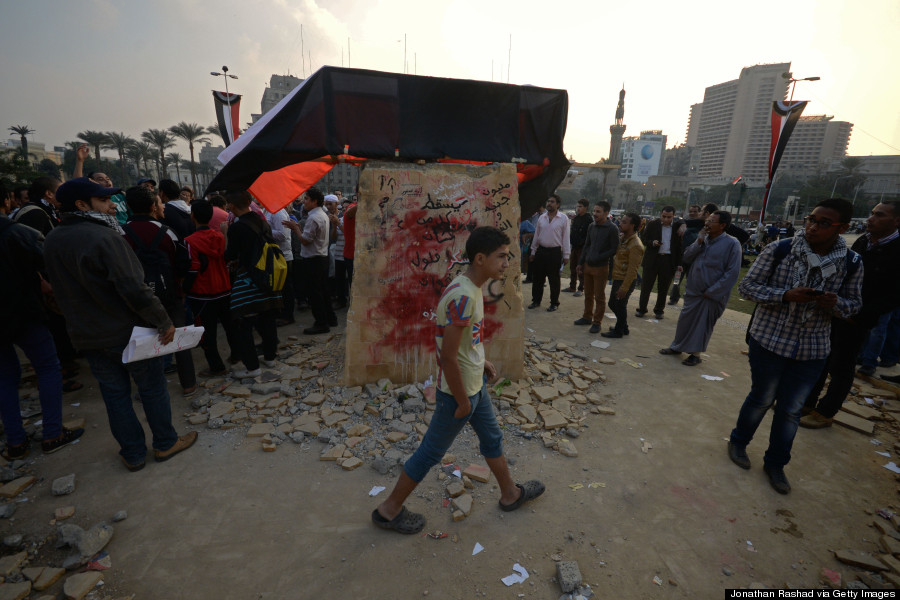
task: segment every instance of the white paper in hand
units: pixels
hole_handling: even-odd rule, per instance
[[[204,331],[204,327],[190,326],[176,328],[173,341],[163,346],[159,340],[159,334],[156,329],[151,328],[135,327],[128,344],[123,351],[122,358],[123,363],[129,363],[193,348],[199,344]]]

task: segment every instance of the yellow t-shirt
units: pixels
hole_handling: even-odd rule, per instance
[[[479,392],[483,385],[483,375],[485,359],[484,348],[482,341],[484,310],[482,290],[464,275],[458,275],[443,292],[436,311],[437,330],[436,341],[438,352],[439,380],[439,389],[444,392],[453,395],[440,367],[440,355],[443,339],[444,328],[449,325],[460,326],[464,328],[458,352],[458,362],[467,396],[471,396]]]

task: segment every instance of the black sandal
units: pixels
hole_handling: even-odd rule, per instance
[[[545,490],[544,484],[536,480],[530,480],[522,484],[515,484],[521,491],[519,498],[513,503],[505,506],[502,502],[498,502],[501,509],[506,512],[510,512],[518,509],[526,502],[534,499],[540,496]]]
[[[372,513],[371,519],[375,525],[383,529],[393,530],[403,534],[415,534],[420,532],[424,527],[426,523],[426,519],[423,515],[409,511],[403,506],[397,516],[393,519],[389,521],[378,512],[377,507]]]
[[[701,363],[702,359],[698,356],[694,355],[689,355],[689,357],[682,361],[682,364],[686,366],[695,366]]]

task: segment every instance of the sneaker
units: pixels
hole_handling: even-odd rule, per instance
[[[802,427],[812,429],[818,429],[831,427],[833,423],[833,418],[825,417],[814,410],[800,419],[799,424]]]
[[[257,377],[261,374],[261,370],[262,369],[258,368],[253,370],[241,369],[234,370],[232,373],[232,377],[238,379],[249,378],[253,378]]]
[[[576,325],[589,325],[593,322],[589,319],[586,319],[582,317],[574,321],[575,326]]]
[[[600,332],[600,326],[599,324],[595,324],[590,327],[590,333],[595,334],[599,332]]]
[[[623,334],[614,330],[610,330],[608,331],[600,333],[602,337],[609,338],[622,338]]]
[[[627,327],[622,331],[620,331],[620,333],[621,333],[626,336],[629,335],[630,331]],[[616,328],[615,326],[611,326],[609,329],[610,332],[619,332]]]
[[[526,308],[530,309],[534,309],[540,306],[540,304],[541,303],[533,302]]]
[[[30,440],[27,438],[22,444],[14,445],[7,445],[5,449],[2,453],[2,457],[9,461],[20,459],[23,459],[28,456],[30,448]]]
[[[168,449],[163,451],[157,450],[154,451],[154,457],[157,462],[163,462],[171,458],[177,454],[191,447],[196,442],[198,435],[196,431],[178,437],[174,445]]]
[[[128,462],[124,457],[120,455],[121,460],[127,469],[131,472],[136,472],[141,470],[145,467],[146,463],[144,460],[139,463],[133,464]]]
[[[658,320],[663,320],[664,318],[664,313],[662,312],[654,312],[654,317]]]
[[[579,291],[577,291],[572,295],[575,297],[581,297],[583,296],[583,292]]]
[[[559,305],[557,304],[552,304],[547,308],[547,312],[554,312],[558,310]]]
[[[276,366],[276,362],[273,358],[273,360],[268,360],[262,359],[261,363],[268,368],[273,368]]]
[[[635,316],[641,318],[642,318],[648,313],[646,312],[648,311],[644,310],[637,309],[635,312]]]
[[[764,472],[768,475],[770,484],[779,494],[787,494],[791,491],[791,487],[784,473],[783,467],[771,467],[767,465],[764,468]]]
[[[874,375],[876,371],[876,367],[864,365],[857,369],[857,374],[866,376],[870,376],[870,377]]]
[[[55,438],[42,441],[42,449],[44,454],[51,454],[61,449],[81,437],[85,431],[83,428],[80,428],[72,430],[64,428],[61,434]]]
[[[729,441],[728,444],[728,454],[730,459],[741,468],[749,470],[751,467],[751,462],[746,452],[746,448],[736,445]]]

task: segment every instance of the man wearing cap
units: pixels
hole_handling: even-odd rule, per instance
[[[156,192],[156,185],[157,185],[156,181],[150,178],[139,178],[136,185],[146,187],[152,191]]]
[[[161,359],[157,357],[127,364],[122,364],[122,351],[128,343],[134,326],[157,328],[161,345],[173,341],[175,329],[163,306],[150,288],[144,283],[140,263],[124,239],[109,223],[110,196],[122,190],[99,185],[86,178],[76,178],[61,185],[55,194],[63,216],[62,223],[47,236],[44,249],[48,274],[74,346],[83,352],[99,385],[106,408],[111,431],[119,446],[121,459],[131,472],[144,468],[147,453],[144,431],[134,411],[131,396],[131,379],[135,382],[153,438],[154,455],[157,462],[165,461],[194,444],[197,437],[196,431],[179,437],[172,424],[170,400]]]

